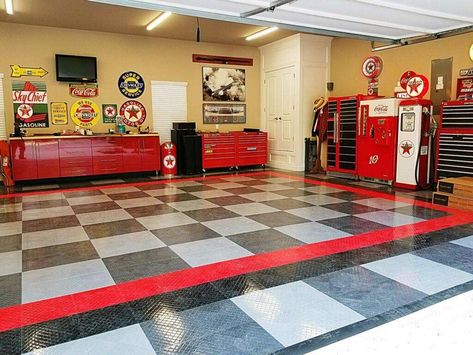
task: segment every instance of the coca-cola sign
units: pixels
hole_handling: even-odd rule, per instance
[[[69,89],[70,95],[74,97],[89,98],[98,96],[98,85],[96,84],[69,84]]]
[[[378,114],[385,113],[388,111],[388,106],[386,105],[380,104],[378,105],[374,108],[374,112]]]

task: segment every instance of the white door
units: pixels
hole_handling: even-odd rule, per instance
[[[266,96],[266,115],[269,145],[269,150],[274,150],[292,152],[294,151],[294,131],[295,91],[295,72],[294,67],[290,67],[269,72],[265,74]]]

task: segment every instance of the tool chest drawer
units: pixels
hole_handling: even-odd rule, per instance
[[[268,147],[267,132],[235,132],[236,138],[237,166],[258,165],[264,165],[267,163],[268,151]]]
[[[236,153],[235,136],[231,134],[204,134],[202,137],[202,165],[203,169],[214,168],[234,167],[236,164]]]

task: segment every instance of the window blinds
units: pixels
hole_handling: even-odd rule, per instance
[[[5,140],[7,139],[6,128],[5,107],[4,103],[4,99],[3,80],[4,76],[1,72],[0,75],[0,140]]]
[[[171,141],[171,131],[173,122],[187,122],[187,82],[151,81],[153,120],[153,129],[159,133],[161,142]]]

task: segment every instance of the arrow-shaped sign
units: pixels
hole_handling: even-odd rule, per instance
[[[29,67],[22,67],[18,65],[10,65],[12,71],[11,76],[12,77],[31,76],[40,77],[44,77],[47,73],[48,75],[48,71],[47,71],[41,67],[37,68]]]

